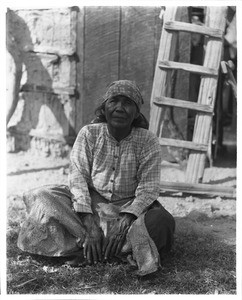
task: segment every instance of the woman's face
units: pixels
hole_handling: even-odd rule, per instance
[[[133,101],[128,98],[124,96],[120,95],[121,96],[116,96],[107,100],[105,103],[105,115],[108,125],[113,128],[118,129],[130,129],[132,123],[134,119],[138,117],[139,113],[136,105]]]

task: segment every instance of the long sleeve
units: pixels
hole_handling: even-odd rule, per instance
[[[93,144],[91,136],[87,128],[83,127],[80,131],[77,137],[72,150],[70,157],[70,163],[69,178],[68,178],[70,190],[73,196],[72,198],[74,210],[77,212],[92,213],[91,204],[91,200],[88,185],[90,182],[91,177],[92,155],[92,151],[91,151]]]
[[[160,185],[161,160],[161,148],[159,144],[158,140],[155,136],[154,138],[144,145],[139,160],[139,166],[137,174],[138,185],[135,194],[135,198],[131,205],[122,210],[121,212],[128,213],[132,213],[138,217],[141,213],[159,197]]]

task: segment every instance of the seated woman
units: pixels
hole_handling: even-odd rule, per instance
[[[24,195],[24,201],[27,207],[28,216],[20,231],[18,239],[18,246],[24,251],[36,254],[50,256],[75,256],[72,265],[77,265],[80,261],[85,261],[90,264],[110,260],[115,257],[127,257],[138,266],[138,274],[145,275],[158,270],[162,253],[170,250],[172,245],[175,226],[174,218],[163,207],[158,201],[161,166],[161,149],[157,137],[148,130],[148,123],[140,111],[143,101],[140,91],[134,81],[120,80],[112,83],[108,88],[101,105],[96,111],[96,119],[90,124],[83,127],[76,138],[70,157],[69,185],[45,186],[31,191]]]

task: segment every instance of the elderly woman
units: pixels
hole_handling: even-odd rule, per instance
[[[96,119],[90,124],[85,126],[80,130],[73,147],[70,158],[69,186],[47,186],[33,190],[24,195],[24,201],[27,207],[28,217],[21,227],[17,245],[24,251],[47,256],[75,256],[70,265],[76,265],[84,261],[90,264],[115,258],[128,258],[128,261],[136,264],[138,268],[138,274],[143,275],[156,271],[160,263],[160,255],[171,249],[175,225],[174,219],[157,200],[159,193],[159,186],[161,167],[161,150],[157,137],[148,130],[148,123],[140,111],[143,101],[140,91],[134,81],[120,80],[112,83],[108,88],[101,105],[96,111]]]

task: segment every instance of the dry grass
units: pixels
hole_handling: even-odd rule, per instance
[[[141,278],[137,277],[134,271],[129,265],[116,263],[108,264],[99,264],[96,266],[88,266],[80,268],[72,268],[65,264],[64,259],[47,259],[43,257],[35,256],[31,256],[22,252],[17,248],[16,243],[19,227],[21,220],[24,216],[24,211],[21,206],[16,205],[19,200],[15,198],[15,205],[9,208],[9,229],[7,235],[7,239],[8,251],[7,255],[8,261],[8,284],[7,286],[8,294],[150,294],[236,294],[236,280],[235,276],[236,266],[236,256],[234,246],[228,245],[217,239],[208,232],[203,230],[200,224],[187,219],[177,219],[177,228],[174,247],[172,251],[162,262],[162,268],[154,274]]]

